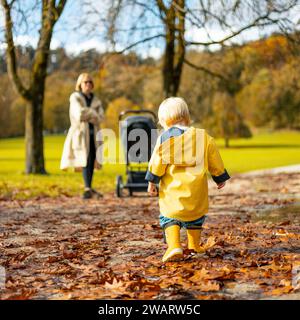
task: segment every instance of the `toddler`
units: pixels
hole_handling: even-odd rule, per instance
[[[211,174],[219,189],[225,187],[225,181],[230,179],[213,138],[207,134],[205,130],[196,128],[190,126],[190,117],[187,104],[181,97],[172,97],[163,101],[159,107],[158,114],[159,121],[165,131],[158,138],[150,160],[148,170],[145,178],[148,182],[148,192],[152,197],[158,194],[157,184],[159,184],[159,190],[160,224],[163,229],[168,248],[161,261],[175,261],[183,257],[183,252],[180,241],[180,228],[185,228],[187,232],[188,248],[198,253],[204,253],[204,249],[200,245],[201,228],[208,210],[208,194],[207,171]]]

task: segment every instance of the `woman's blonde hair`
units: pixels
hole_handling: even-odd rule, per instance
[[[186,125],[190,125],[190,116],[188,107],[186,103],[183,98],[177,97],[171,97],[166,99],[161,103],[159,107],[158,114],[159,123],[164,127],[169,127],[175,124],[182,123]]]
[[[81,73],[78,78],[76,83],[75,90],[78,91],[82,91],[81,84],[83,80],[84,82],[84,79],[88,78],[92,81],[93,85],[94,88],[94,84],[92,78],[89,73]]]

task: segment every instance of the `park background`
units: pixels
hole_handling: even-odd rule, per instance
[[[300,241],[299,213],[300,175],[300,75],[299,0],[102,0],[0,0],[0,299],[278,299],[299,299]],[[116,175],[125,174],[125,165],[107,163],[94,175],[94,187],[105,194],[101,199],[82,199],[83,180],[80,173],[60,171],[59,166],[64,142],[69,125],[69,96],[74,90],[76,79],[81,72],[90,72],[95,82],[95,93],[102,101],[105,112],[104,128],[111,128],[118,132],[118,115],[122,110],[146,108],[155,112],[163,99],[170,96],[181,96],[188,102],[194,126],[204,128],[215,138],[231,178],[223,189],[218,190],[213,182],[209,181],[210,210],[202,230],[201,241],[206,254],[198,256],[188,249],[183,232],[182,243],[185,257],[180,262],[161,262],[165,246],[158,218],[158,199],[142,195],[116,197],[114,193]]]
[[[118,132],[118,113],[130,109],[149,109],[156,112],[161,101],[166,97],[175,95],[183,97],[189,105],[194,126],[204,128],[216,139],[228,171],[232,174],[300,163],[300,74],[299,70],[300,50],[298,27],[299,1],[231,1],[223,2],[199,1],[102,1],[100,6],[96,1],[62,1],[46,2],[22,1],[3,2],[1,10],[0,84],[0,197],[6,199],[64,195],[71,196],[81,193],[82,179],[80,173],[60,171],[59,166],[64,141],[69,125],[69,96],[73,92],[78,75],[83,72],[90,72],[95,81],[95,94],[101,99],[105,112],[105,120],[101,128],[111,128]],[[114,190],[116,175],[125,173],[125,166],[105,164],[102,170],[96,173],[94,179],[95,187],[105,192]],[[58,16],[45,15],[54,9]],[[50,26],[48,31],[46,24],[48,18]],[[9,21],[13,27],[9,30]]]

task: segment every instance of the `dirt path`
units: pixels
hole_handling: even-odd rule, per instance
[[[162,263],[161,258],[165,248],[162,238],[162,233],[158,223],[158,213],[157,199],[142,197],[116,199],[113,194],[106,194],[104,199],[84,201],[79,198],[39,199],[28,201],[0,201],[0,295],[2,299],[112,299],[257,299],[282,297],[289,296],[299,298],[295,276],[300,269],[300,173],[290,173],[240,175],[232,178],[224,190],[219,191],[210,183],[210,197],[211,209],[203,230],[203,243],[208,247],[205,255],[195,256],[186,250],[184,260],[177,263]],[[1,275],[5,269],[5,289],[1,281]],[[185,235],[182,231],[182,238],[185,243]]]

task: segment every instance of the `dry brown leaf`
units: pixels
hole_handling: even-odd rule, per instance
[[[207,280],[209,281],[204,281],[200,283],[195,286],[191,287],[195,290],[204,291],[202,292],[219,291],[220,289],[220,285],[217,281],[211,280]]]
[[[208,238],[206,243],[203,246],[204,249],[207,250],[213,247],[217,242],[215,237],[212,236]]]
[[[106,282],[105,281],[104,287],[105,289],[115,291],[124,291],[122,292],[126,291],[125,284],[123,281],[119,281],[115,278],[114,278],[112,283]]]
[[[61,261],[61,257],[57,256],[49,256],[46,261],[49,263],[53,263],[56,262]]]
[[[78,255],[78,253],[74,251],[70,250],[64,250],[63,253],[63,257],[66,259],[72,259],[77,257]]]
[[[292,291],[293,289],[294,288],[290,286],[287,286],[283,287],[277,288],[271,291],[266,293],[268,295],[276,295],[274,296],[286,294]]]
[[[291,285],[291,281],[290,280],[282,279],[279,284],[279,286],[285,286],[286,288],[286,286],[290,287]]]
[[[200,269],[202,270],[197,270],[195,271],[193,276],[189,278],[190,281],[197,282],[201,281],[205,279],[208,279],[209,277],[209,271],[204,268]]]
[[[292,215],[284,215],[277,220],[264,214],[258,215],[270,205],[282,206],[293,202],[300,185],[300,173],[286,176],[269,176],[250,178],[237,177],[232,179],[235,189],[221,196],[217,192],[211,196],[212,203],[210,215],[203,228],[203,238],[207,240],[204,248],[210,252],[202,256],[191,256],[186,244],[183,240],[184,258],[179,262],[162,264],[161,259],[166,247],[162,240],[162,233],[157,221],[158,207],[156,199],[149,199],[145,197],[132,197],[117,199],[111,194],[106,194],[105,199],[85,201],[79,198],[38,199],[23,201],[21,205],[11,201],[1,201],[5,215],[0,213],[0,221],[6,231],[0,230],[0,263],[7,273],[5,297],[48,299],[144,299],[174,298],[185,297],[192,293],[194,297],[204,299],[221,299],[234,297],[228,291],[225,296],[221,289],[223,280],[242,284],[253,283],[268,293],[262,292],[262,296],[289,294],[296,289],[297,249],[300,245],[300,226],[292,219]],[[270,186],[270,193],[257,193],[255,189],[257,184]],[[289,185],[286,200],[278,197],[281,187]],[[33,296],[21,290],[33,287],[38,290]],[[249,291],[245,298],[254,299],[253,293]],[[134,208],[134,220],[131,213]],[[257,214],[252,214],[254,207]],[[7,221],[7,214],[11,218]]]

